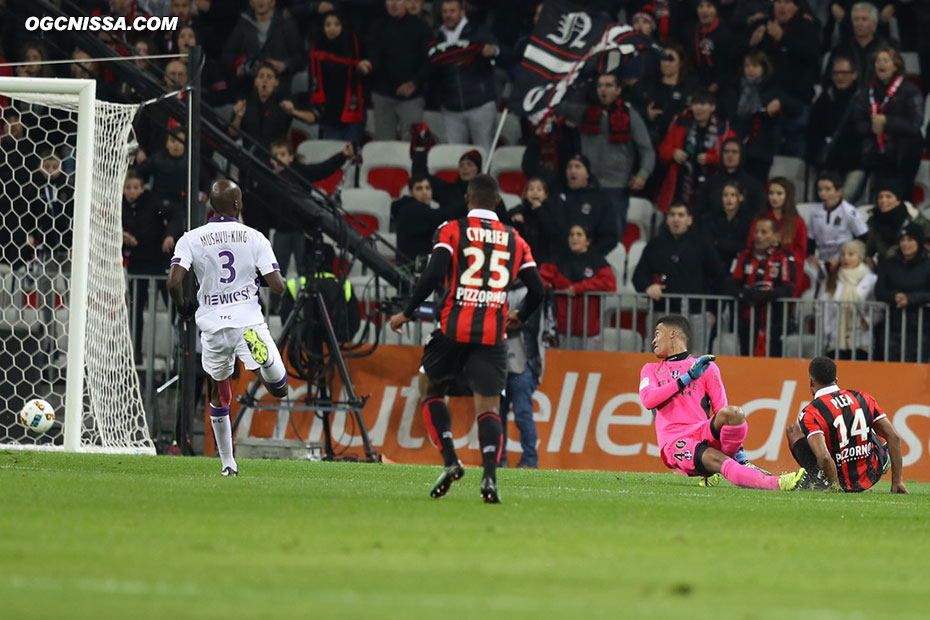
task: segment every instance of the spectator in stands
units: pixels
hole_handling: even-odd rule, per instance
[[[699,225],[699,229],[709,244],[715,248],[721,266],[729,268],[739,253],[745,249],[752,223],[754,210],[744,201],[744,190],[739,180],[730,180],[723,183],[721,189],[720,206],[702,214]]]
[[[624,88],[630,88],[644,78],[655,76],[658,72],[659,60],[656,54],[636,54],[627,58],[620,66],[618,76]],[[654,13],[651,8],[644,6],[638,11],[632,13],[629,19],[631,25],[635,31],[651,40],[654,46],[655,40],[656,23]]]
[[[688,27],[694,14],[693,3],[677,0],[635,0],[627,3],[627,14],[634,14],[645,9],[653,12],[656,23],[656,29],[655,36],[657,40],[664,41],[671,40],[680,41],[686,39]]]
[[[838,56],[850,58],[853,60],[853,67],[857,74],[862,77],[864,83],[869,83],[873,77],[873,56],[878,47],[886,43],[876,35],[879,22],[879,12],[874,3],[870,2],[857,2],[851,7],[852,23],[852,36],[848,39],[843,39],[831,52],[828,70]]]
[[[753,221],[747,243],[749,248],[753,248],[755,224],[758,219],[766,217],[773,218],[778,226],[780,247],[793,256],[798,271],[796,279],[797,283],[793,296],[797,297],[811,285],[808,277],[802,272],[804,263],[808,256],[808,229],[805,221],[797,211],[795,187],[794,183],[783,177],[774,177],[769,182],[766,204]]]
[[[443,209],[432,207],[433,195],[430,176],[422,173],[414,173],[408,183],[409,195],[403,196],[391,204],[391,216],[397,232],[397,248],[402,257],[398,259],[397,263],[414,265],[420,258],[431,254],[435,230],[445,219]]]
[[[676,116],[658,148],[659,162],[669,167],[656,202],[659,209],[664,212],[672,201],[678,201],[690,205],[698,194],[703,184],[716,170],[719,164],[721,146],[727,139],[736,137],[728,123],[716,116],[716,98],[709,90],[699,89],[693,93],[689,109]]]
[[[30,236],[32,237],[36,258],[43,263],[54,259],[59,265],[65,262],[71,247],[74,187],[72,178],[63,171],[60,156],[50,148],[39,152],[40,168],[32,175],[32,182],[25,191],[30,199],[28,218],[25,218]]]
[[[434,142],[431,133],[426,125],[422,123],[412,128],[413,138],[411,152],[411,176],[420,175],[427,176],[430,181],[433,197],[439,204],[445,219],[450,220],[466,216],[467,210],[464,196],[466,192],[468,183],[480,172],[483,159],[479,151],[475,149],[466,152],[460,157],[457,177],[454,182],[448,182],[438,177],[429,174],[428,165],[428,152]]]
[[[607,197],[617,218],[616,224],[618,238],[622,238],[626,224],[626,214],[629,207],[630,192],[642,190],[654,167],[655,153],[645,124],[637,111],[621,98],[621,88],[618,76],[613,74],[601,74],[597,82],[597,96],[600,103],[591,105],[567,104],[562,106],[560,110],[566,120],[578,126],[581,134],[582,153],[592,162],[592,173],[598,178],[602,194]]]
[[[776,299],[791,297],[796,287],[797,268],[793,255],[780,247],[778,224],[773,218],[762,216],[755,221],[752,248],[744,250],[737,258],[734,264],[729,285],[730,293],[739,300],[737,321],[741,355],[765,356],[767,352],[773,357],[780,357],[782,349],[781,339],[784,310],[782,303],[774,303]],[[771,337],[765,337],[769,311],[771,314]]]
[[[688,38],[688,49],[692,55],[691,60],[696,69],[697,76],[702,86],[715,94],[721,91],[734,67],[737,43],[729,25],[721,21],[718,12],[719,0],[697,0],[697,20]]]
[[[204,56],[205,60],[201,76],[202,95],[205,101],[212,107],[217,107],[230,103],[231,94],[224,75],[215,61],[208,57]],[[199,36],[193,26],[185,25],[176,30],[174,48],[178,53],[187,54],[195,45],[200,45]]]
[[[563,230],[559,227],[555,211],[557,207],[549,197],[548,187],[545,180],[541,177],[531,177],[525,186],[522,203],[509,211],[509,215],[513,226],[527,242],[534,258],[539,265],[552,259],[554,248],[561,247]]]
[[[844,178],[843,192],[853,200],[857,199],[864,185],[865,173],[862,158],[862,140],[855,128],[853,114],[857,101],[858,86],[857,82],[858,74],[850,57],[837,54],[833,56],[829,83],[813,104],[807,131],[807,162],[820,170],[837,170]]]
[[[894,179],[876,179],[877,200],[868,220],[868,232],[865,255],[869,261],[880,264],[884,259],[894,256],[898,250],[897,243],[901,230],[913,223],[922,227],[925,239],[930,237],[930,222],[909,202],[900,200],[901,192]]]
[[[305,259],[306,236],[304,231],[299,228],[295,228],[294,223],[281,216],[281,209],[269,208],[266,193],[259,187],[254,187],[243,211],[244,218],[251,222],[267,220],[269,228],[274,228],[273,251],[278,260],[282,276],[286,276],[292,255],[299,273],[304,273],[307,267]],[[303,164],[296,162],[291,142],[286,139],[279,139],[272,142],[270,146],[271,157],[270,162],[276,174],[285,181],[291,183],[299,183],[294,175],[300,175],[305,181],[316,182],[325,179],[339,170],[354,153],[353,145],[349,142],[343,150],[324,161],[314,164]]]
[[[304,47],[294,19],[285,19],[283,12],[275,8],[276,0],[249,0],[250,10],[242,13],[224,45],[222,61],[237,79],[239,92],[245,92],[248,83],[256,78],[261,66],[272,66],[277,77],[284,81],[283,92],[289,92],[291,76],[305,65]]]
[[[891,46],[882,45],[876,51],[873,58],[874,79],[862,89],[854,114],[857,131],[864,141],[865,161],[877,176],[896,177],[903,192],[912,187],[921,159],[923,144],[921,130],[923,114],[923,103],[920,89],[904,77],[904,61],[899,52]]]
[[[865,260],[866,250],[865,244],[857,240],[850,240],[842,245],[839,267],[828,276],[819,297],[820,301],[831,301],[843,303],[829,303],[824,305],[824,333],[826,337],[825,355],[832,355],[838,351],[837,359],[867,359],[871,340],[871,329],[875,322],[881,318],[881,313],[871,312],[857,303],[873,300],[877,276],[869,267]]]
[[[571,226],[578,225],[589,231],[593,249],[599,256],[605,256],[616,247],[619,240],[616,225],[616,217],[611,204],[601,192],[597,179],[591,173],[590,162],[586,155],[576,154],[568,159],[566,166],[566,190],[558,195],[555,201],[555,212],[563,232],[569,230]],[[554,254],[561,252],[565,246],[552,248]]]
[[[817,184],[818,194],[822,202],[811,213],[808,232],[807,262],[824,277],[837,265],[840,257],[840,248],[843,243],[853,238],[865,241],[868,228],[857,208],[842,198],[842,178],[836,172],[826,171],[818,176]]]
[[[784,115],[795,116],[800,112],[802,104],[782,89],[773,76],[773,65],[764,51],[752,48],[744,56],[741,78],[725,90],[721,100],[722,111],[736,133],[742,140],[744,146],[741,160],[745,170],[760,183],[764,183],[768,178],[776,147],[776,121]]]
[[[431,65],[434,72],[449,143],[472,143],[490,150],[495,128],[494,123],[497,111],[496,102],[497,95],[491,61],[501,53],[494,36],[477,22],[471,21],[466,17],[462,0],[443,0],[441,4],[442,24],[435,34],[428,53]]]
[[[629,100],[637,109],[645,121],[654,147],[658,147],[672,120],[686,107],[688,98],[697,86],[697,80],[687,69],[688,62],[683,47],[678,42],[670,42],[665,45],[664,56],[660,59],[658,75],[645,76],[628,90]]]
[[[826,27],[824,31],[827,36],[831,35],[838,24],[840,42],[849,43],[851,39],[857,38],[855,18],[855,6],[860,5],[871,5],[870,9],[875,8],[874,14],[875,30],[879,38],[887,39],[890,33],[889,28],[889,22],[895,13],[893,4],[896,0],[870,0],[864,3],[857,0],[831,0],[829,10],[829,17],[826,21]],[[873,22],[873,17],[869,14],[868,20]]]
[[[404,139],[411,126],[422,122],[425,100],[424,96],[429,66],[427,51],[431,38],[430,30],[423,20],[409,13],[404,0],[385,0],[387,16],[375,23],[368,39],[368,59],[360,63],[360,70],[371,74],[372,101],[375,115],[375,140],[389,140]]]
[[[43,64],[37,64],[49,60],[47,49],[45,45],[38,41],[31,41],[24,44],[21,49],[19,57],[20,62],[25,62],[31,64],[21,65],[16,67],[16,75],[20,77],[56,77],[51,65]]]
[[[27,244],[26,231],[21,224],[22,214],[27,211],[23,189],[27,186],[38,164],[34,159],[34,145],[26,139],[27,133],[26,128],[21,121],[20,113],[14,107],[7,107],[3,112],[0,124],[0,168],[0,221],[2,225],[0,232],[0,258],[4,263],[16,266],[26,257]]]
[[[707,345],[706,320],[698,314],[701,310],[701,303],[693,300],[683,312],[680,300],[663,300],[665,294],[698,296],[717,293],[720,289],[725,271],[713,246],[693,226],[693,217],[690,209],[685,203],[675,202],[669,208],[666,214],[666,223],[657,236],[648,242],[632,276],[632,284],[638,292],[644,292],[653,300],[657,311],[668,313],[683,313],[692,315],[693,345],[696,351],[704,349]]]
[[[181,213],[176,209],[166,209],[164,203],[154,199],[151,193],[145,190],[143,176],[133,169],[129,169],[124,182],[122,207],[123,253],[129,275],[165,277],[170,256],[169,246],[173,249],[173,241],[183,233]],[[134,319],[134,350],[137,363],[141,360],[143,323],[150,290],[148,279],[130,280],[128,291]],[[158,286],[163,300],[167,301],[167,291],[163,280]]]
[[[799,114],[793,117],[785,117],[782,122],[783,154],[795,156],[804,156],[803,131],[807,124],[809,113],[809,103],[813,100],[814,86],[819,75],[819,30],[816,24],[801,11],[799,5],[800,0],[773,0],[773,19],[756,27],[749,40],[750,47],[757,47],[765,52],[774,65],[775,80],[787,94],[804,104]]]
[[[890,320],[890,340],[886,345],[889,351],[886,361],[927,361],[930,330],[927,325],[928,311],[921,312],[921,307],[930,302],[930,259],[924,246],[925,236],[921,225],[913,223],[900,230],[897,253],[879,263],[878,278],[875,288],[875,298],[891,305]],[[918,334],[918,322],[920,313],[924,318],[921,360],[917,358]],[[902,352],[902,334],[906,343]],[[878,330],[881,337],[883,330]]]
[[[505,389],[501,399],[502,447],[499,465],[504,468],[507,464],[507,418],[512,405],[514,420],[520,434],[521,456],[516,467],[533,469],[538,468],[537,433],[533,415],[533,395],[542,378],[545,358],[545,346],[543,338],[543,325],[544,305],[540,305],[520,328],[507,330],[507,380]],[[519,281],[508,289],[508,307],[518,309],[526,295],[526,287]]]
[[[763,185],[744,170],[742,163],[742,142],[737,138],[728,138],[723,144],[720,160],[720,171],[709,178],[701,188],[696,200],[693,210],[699,220],[706,215],[719,212],[722,207],[722,189],[727,183],[735,181],[739,183],[742,189],[743,201],[750,213],[754,214],[762,208],[765,194]],[[747,227],[745,239],[749,232]]]
[[[323,15],[323,35],[311,46],[310,57],[311,85],[311,104],[320,109],[320,138],[342,140],[360,144],[364,138],[365,122],[364,95],[362,87],[359,42],[357,35],[345,27],[342,16],[334,11]]]
[[[594,337],[600,334],[600,311],[601,301],[598,296],[589,296],[586,306],[583,299],[584,293],[602,291],[615,293],[617,284],[616,276],[604,257],[592,244],[592,237],[585,225],[575,224],[569,229],[568,240],[568,250],[556,255],[554,261],[541,265],[540,274],[546,286],[556,292],[558,328],[560,333],[578,337]],[[571,298],[571,332],[568,326],[569,300]]]
[[[241,99],[235,103],[233,120],[227,132],[235,139],[240,135],[240,129],[267,150],[273,140],[286,136],[289,130],[293,116],[310,123],[315,123],[318,115],[312,111],[298,110],[290,99],[285,99],[280,95],[278,75],[272,66],[261,66],[254,79],[254,88],[248,99]]]
[[[428,28],[432,29],[435,25],[434,15],[429,11],[424,11],[424,0],[404,0],[404,5],[408,14],[424,22]]]
[[[170,5],[169,16],[178,17],[178,25],[174,32],[166,31],[161,42],[161,46],[164,53],[185,53],[178,47],[179,39],[179,34],[182,29],[189,28],[196,32],[206,30],[206,26],[202,22],[199,15],[194,13],[194,5],[193,0],[171,0]]]
[[[131,27],[136,18],[147,18],[151,16],[137,6],[135,0],[110,0],[105,3],[96,3],[107,5],[107,10],[101,9],[93,11],[92,16],[109,17],[115,20],[122,18],[129,25],[129,29],[119,33],[119,40],[108,31],[102,29],[97,32],[98,37],[123,56],[128,56],[128,49],[122,44],[121,39],[125,38],[130,44],[134,44],[138,39],[144,37],[146,33],[145,29],[136,30]]]

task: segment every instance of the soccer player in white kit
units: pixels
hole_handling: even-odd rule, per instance
[[[258,298],[260,273],[274,293],[285,293],[286,285],[268,239],[260,232],[237,221],[243,204],[240,187],[227,179],[212,184],[210,199],[216,215],[205,224],[184,234],[176,245],[167,284],[168,290],[182,317],[189,321],[192,316],[201,330],[202,366],[208,377],[211,421],[221,462],[222,476],[238,476],[238,468],[233,452],[229,406],[232,398],[230,379],[238,356],[248,370],[258,370],[264,385],[273,396],[284,397],[288,394],[286,369],[264,320]],[[185,299],[182,284],[185,275],[192,266],[199,284],[196,300]]]

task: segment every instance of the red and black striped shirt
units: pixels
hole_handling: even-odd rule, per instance
[[[502,224],[491,210],[472,209],[467,217],[443,223],[437,231],[434,249],[441,248],[448,250],[451,255],[451,262],[446,274],[440,299],[440,327],[445,335],[459,342],[492,345],[503,341],[507,308],[506,289],[522,269],[536,266],[528,245],[512,227]]]
[[[863,491],[875,484],[883,474],[883,465],[879,456],[883,449],[877,436],[873,431],[873,423],[887,415],[869,394],[832,386],[818,391],[813,401],[803,409],[799,417],[799,424],[807,437],[820,433],[824,435],[827,448],[835,462],[840,485],[847,491]]]

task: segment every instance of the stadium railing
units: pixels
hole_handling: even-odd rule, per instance
[[[559,335],[559,348],[572,350],[650,352],[653,328],[657,319],[664,314],[684,314],[691,320],[693,332],[691,351],[730,355],[807,358],[819,355],[863,361],[926,361],[930,356],[930,331],[928,306],[897,309],[879,301],[848,302],[783,298],[762,306],[741,305],[734,297],[715,295],[665,295],[657,302],[644,294],[623,292],[589,292],[572,298],[581,301],[572,303],[565,293],[555,293],[555,299],[566,297],[564,326]],[[837,332],[843,320],[850,321],[847,346],[840,342]],[[570,330],[577,320],[578,311],[583,313],[580,329]]]

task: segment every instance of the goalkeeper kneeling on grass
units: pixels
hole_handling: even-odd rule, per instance
[[[705,355],[695,359],[687,350],[691,324],[682,315],[670,315],[659,318],[655,328],[653,343],[655,355],[662,361],[645,364],[642,369],[639,390],[642,405],[654,412],[657,439],[662,460],[667,467],[688,476],[704,476],[706,480],[718,473],[737,486],[761,489],[790,491],[806,485],[807,477],[803,468],[780,476],[773,476],[751,465],[738,462],[735,458],[747,434],[745,415],[740,407],[727,405],[726,396],[719,370],[712,355]]]

